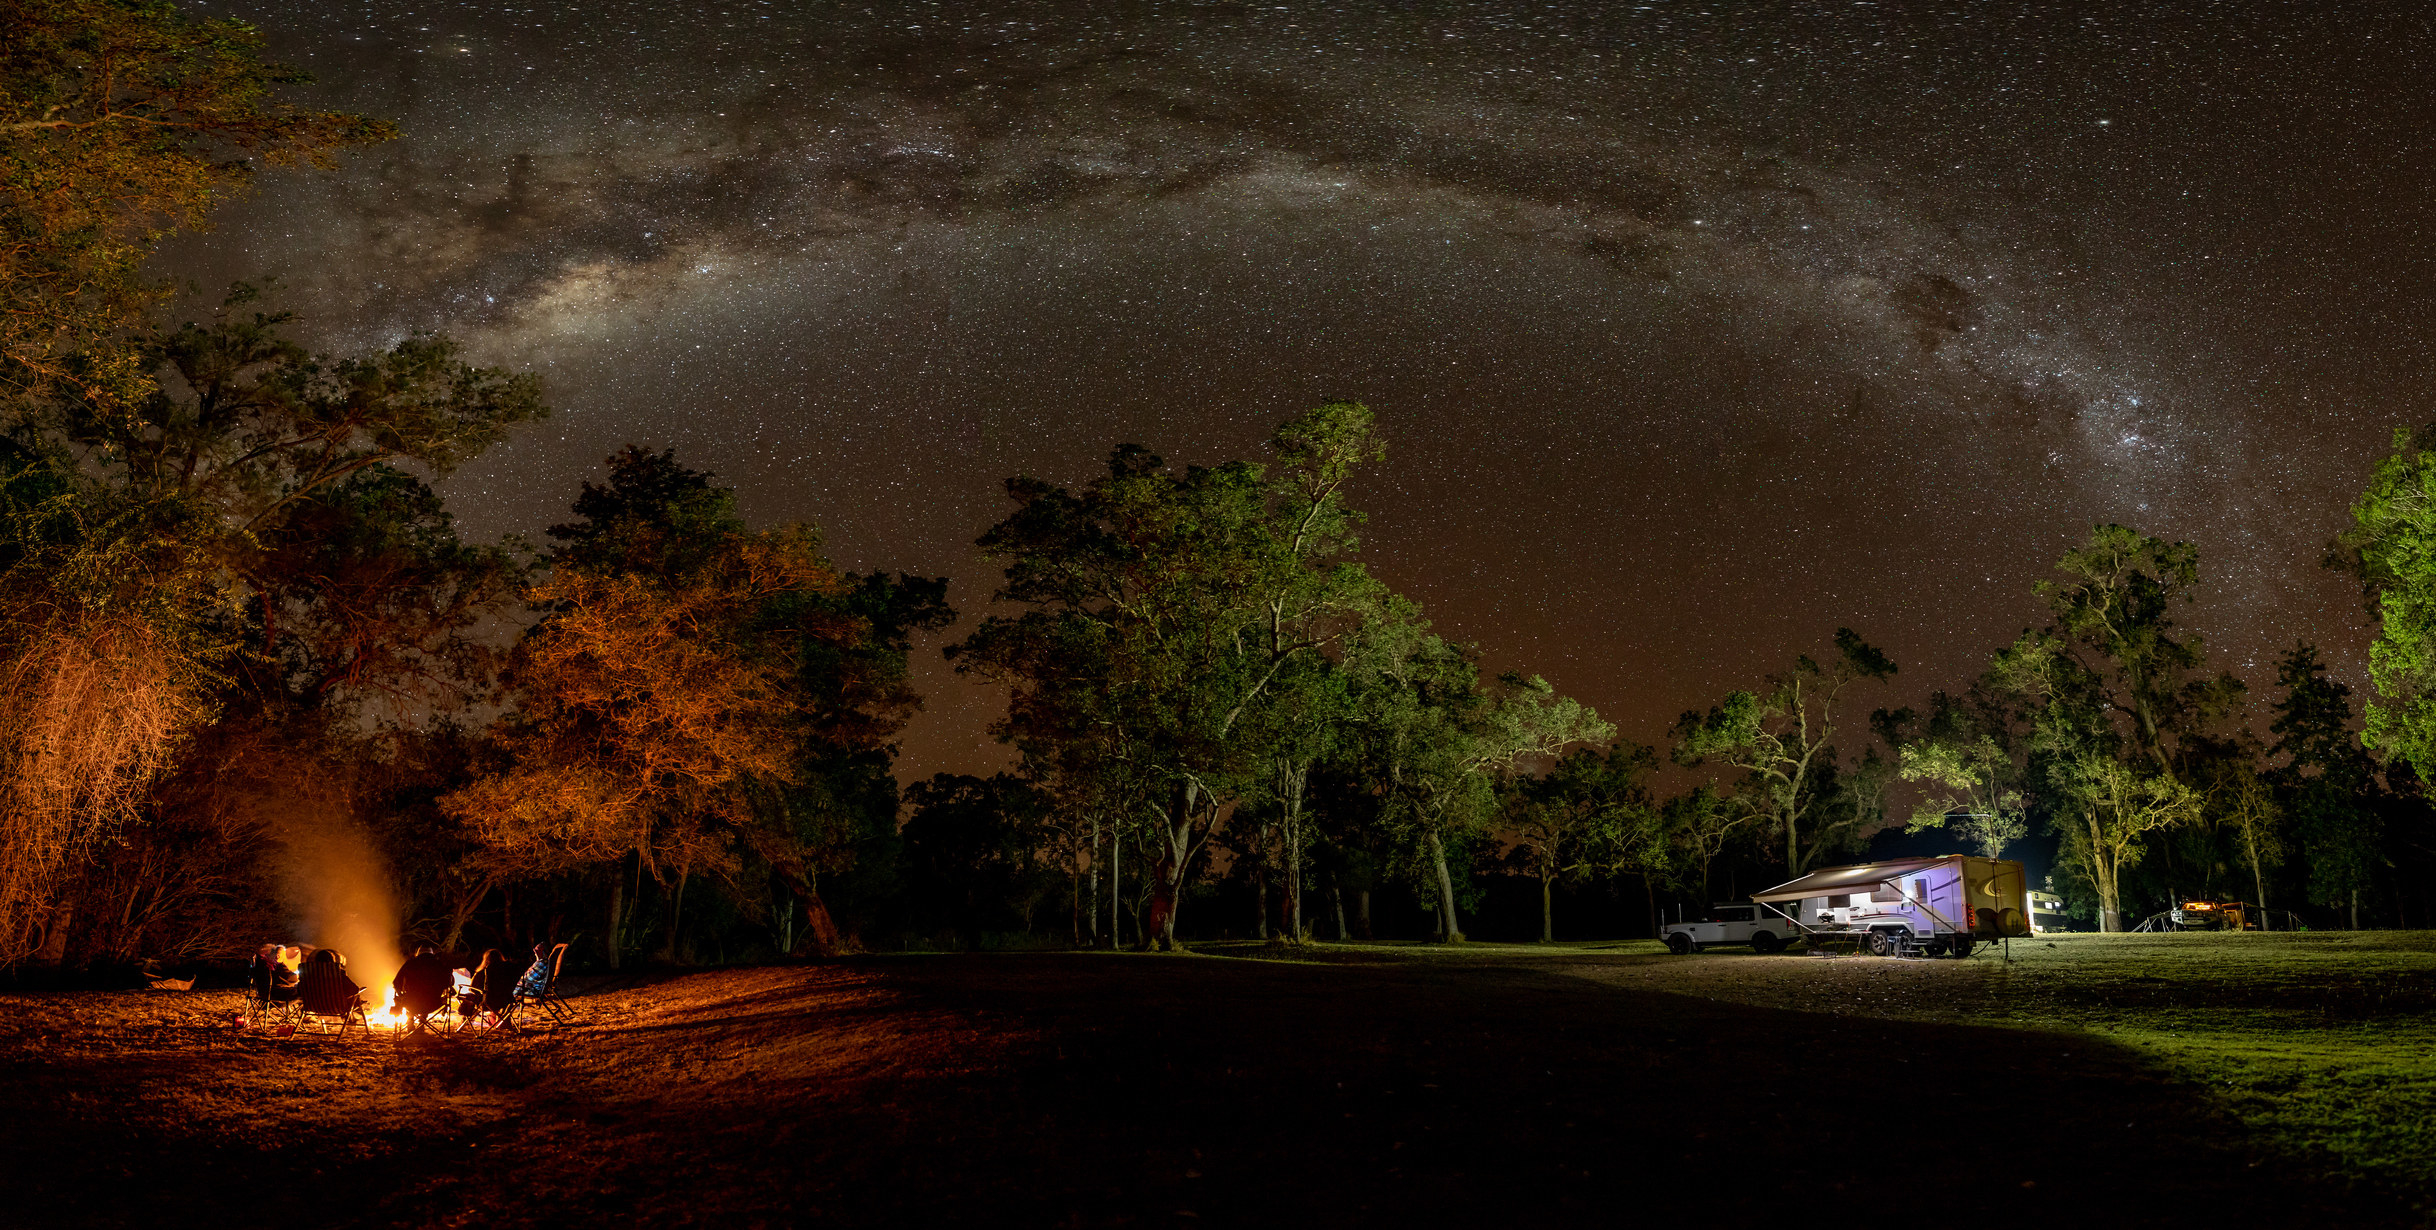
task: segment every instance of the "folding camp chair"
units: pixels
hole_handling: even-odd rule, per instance
[[[396,1038],[401,1041],[417,1034],[424,1034],[436,1037],[445,1036],[453,1031],[450,1022],[457,1019],[449,1015],[446,1003],[428,1012],[417,1012],[410,1009],[401,1009],[401,1022],[397,1029]]]
[[[246,1028],[269,1033],[284,1025],[292,1030],[300,1021],[298,990],[294,985],[278,986],[274,964],[257,956],[249,972],[249,993],[244,1012],[243,1022]]]
[[[545,982],[536,990],[519,989],[501,1015],[502,1026],[511,1029],[519,1028],[515,1019],[527,1005],[538,1006],[550,1019],[553,1024],[564,1024],[573,1017],[560,992],[560,977],[568,944],[560,943],[552,947],[548,953]]]
[[[334,985],[306,977],[300,981],[300,995],[297,1001],[302,1023],[317,1026],[324,1035],[334,1032],[343,1037],[350,1026],[362,1029],[367,1035],[371,1034],[367,1010],[362,999],[362,991],[342,981]]]
[[[371,1033],[367,1010],[360,1002],[350,1002],[344,1005],[324,1005],[327,1011],[316,1011],[315,1006],[298,1002],[301,1024],[314,1026],[325,1035],[334,1033],[343,1038],[350,1027],[362,1030],[368,1037]]]

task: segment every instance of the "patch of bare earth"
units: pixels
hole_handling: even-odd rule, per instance
[[[547,1033],[433,1041],[245,1037],[228,1028],[235,994],[0,996],[0,1220],[40,1208],[42,1226],[131,1224],[500,1226],[574,1224],[793,1226],[949,1221],[990,1225],[1615,1223],[1642,1219],[1969,1209],[1973,1220],[2180,1227],[2217,1217],[2280,1226],[2407,1224],[2405,1211],[2289,1171],[2207,1126],[2189,1091],[2097,1040],[2066,1054],[2012,1030],[1774,1009],[1633,986],[1636,957],[1326,965],[1082,954],[871,959],[601,983],[575,998],[576,1023]]]

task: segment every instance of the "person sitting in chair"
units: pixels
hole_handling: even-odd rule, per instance
[[[518,971],[497,948],[485,952],[471,979],[471,999],[494,1018],[507,1010],[513,998]]]
[[[363,1008],[363,989],[348,976],[342,956],[335,949],[317,949],[305,962],[300,979],[300,993],[304,1011],[315,1016],[346,1016]]]
[[[393,981],[397,1006],[405,1012],[410,1028],[420,1029],[428,1026],[428,1017],[442,1007],[453,980],[446,965],[425,945],[403,963]]]
[[[293,1001],[298,997],[298,975],[289,962],[290,951],[277,944],[265,944],[258,950],[249,975],[258,1000],[271,1004]]]
[[[537,944],[532,949],[534,959],[515,986],[514,993],[518,998],[540,998],[548,989],[551,981],[550,954],[547,945]]]

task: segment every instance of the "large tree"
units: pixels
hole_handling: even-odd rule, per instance
[[[1556,759],[1542,775],[1518,775],[1505,784],[1504,825],[1527,872],[1539,882],[1541,901],[1541,943],[1553,942],[1553,886],[1561,878],[1579,878],[1596,870],[1646,869],[1634,839],[1647,829],[1650,804],[1646,781],[1656,761],[1652,748],[1620,741],[1608,748],[1583,747]]]
[[[1276,699],[1281,681],[1335,644],[1376,600],[1380,588],[1352,560],[1359,517],[1344,501],[1343,488],[1359,466],[1382,453],[1369,410],[1354,403],[1328,403],[1287,423],[1272,437],[1273,466],[1241,461],[1175,471],[1138,445],[1116,449],[1105,476],[1077,492],[1029,477],[1008,482],[1017,509],[978,541],[1005,570],[997,600],[1027,608],[1014,615],[992,615],[953,652],[961,669],[1006,684],[1012,696],[1000,737],[1034,749],[1054,740],[1043,732],[1111,731],[1092,743],[1121,758],[1157,840],[1149,938],[1172,947],[1181,893],[1213,828],[1262,772],[1260,709]]]
[[[1728,797],[1780,841],[1788,873],[1799,874],[1823,854],[1849,844],[1881,818],[1872,804],[1883,768],[1865,758],[1847,770],[1835,744],[1847,690],[1855,683],[1888,679],[1899,669],[1893,661],[1849,629],[1837,629],[1834,656],[1823,662],[1800,654],[1791,673],[1771,680],[1764,693],[1737,689],[1705,713],[1686,712],[1675,727],[1677,762],[1690,767],[1717,762],[1742,771]]]
[[[2029,780],[2045,797],[2065,869],[2087,881],[2097,897],[2103,930],[2123,929],[2122,873],[2143,857],[2149,833],[2199,821],[2203,802],[2191,782],[2185,741],[2198,750],[2205,726],[2237,705],[2243,686],[2228,676],[2205,676],[2199,638],[2179,633],[2173,615],[2191,602],[2198,576],[2197,554],[2185,544],[2164,542],[2119,525],[2102,525],[2081,545],[2065,552],[2055,567],[2062,577],[2038,586],[2054,614],[2046,629],[2029,631],[1995,656],[1990,684],[2020,699],[2028,729]]]
[[[547,579],[531,587],[526,599],[544,615],[514,652],[508,678],[516,704],[500,732],[500,768],[444,801],[481,834],[492,862],[512,874],[546,874],[629,858],[670,892],[664,953],[674,956],[684,888],[699,873],[732,882],[750,860],[777,871],[806,915],[806,934],[824,942],[836,933],[810,874],[820,849],[795,810],[812,764],[838,752],[880,753],[918,702],[904,683],[902,638],[912,626],[937,626],[945,611],[927,609],[938,585],[920,581],[911,602],[856,597],[859,591],[894,583],[842,576],[821,556],[817,535],[803,526],[751,531],[733,513],[733,492],[659,454],[631,448],[612,460],[608,483],[587,485],[575,508],[585,519],[551,531],[562,544]]]
[[[0,4],[0,438],[0,510],[7,520],[1,552],[0,651],[12,664],[0,694],[0,964],[65,941],[72,906],[53,897],[57,873],[77,853],[97,849],[139,811],[148,787],[175,763],[178,741],[213,708],[207,684],[229,645],[199,624],[222,592],[208,545],[164,531],[159,507],[124,489],[124,468],[76,465],[72,438],[96,417],[141,413],[161,367],[148,312],[169,290],[140,267],[170,230],[204,226],[211,208],[248,182],[256,163],[325,163],[338,150],[391,135],[375,120],[296,109],[277,96],[303,75],[260,59],[261,36],[236,21],[188,21],[173,5],[122,0],[11,0]]]
[[[2338,539],[2328,562],[2345,567],[2357,577],[2380,629],[2369,650],[2369,672],[2377,696],[2367,704],[2362,742],[2369,748],[2411,765],[2421,778],[2436,780],[2436,427],[2395,431],[2392,453],[2377,464],[2367,485],[2351,508],[2353,524]]]
[[[1412,604],[1399,598],[1388,603],[1351,638],[1344,656],[1358,727],[1357,764],[1382,797],[1382,817],[1435,898],[1441,938],[1450,943],[1463,941],[1450,851],[1486,835],[1496,816],[1495,782],[1527,760],[1558,756],[1582,744],[1605,742],[1614,728],[1577,700],[1559,694],[1541,678],[1508,674],[1493,682],[1481,679],[1475,650],[1438,637]]]
[[[2350,687],[2329,675],[2314,646],[2301,643],[2278,662],[2278,681],[2285,692],[2272,708],[2269,782],[2274,788],[2275,801],[2299,841],[2307,868],[2306,893],[2312,903],[2346,909],[2351,927],[2358,928],[2360,897],[2370,886],[2374,872],[2387,861],[2375,763],[2363,747],[2356,729]]]

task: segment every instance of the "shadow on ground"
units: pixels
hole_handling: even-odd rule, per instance
[[[160,1008],[160,997],[75,995],[0,998],[0,1167],[12,1196],[0,1222],[43,1208],[38,1224],[804,1225],[954,1221],[991,1225],[1612,1223],[1650,1218],[1915,1215],[1988,1224],[2059,1224],[2096,1217],[2116,1226],[2407,1224],[2405,1212],[2251,1155],[2202,1096],[2087,1038],[1786,1012],[1603,984],[1511,962],[1318,966],[1181,957],[1037,955],[868,959],[783,969],[721,971],[603,989],[578,1001],[580,1024],[549,1034],[435,1044],[237,1037],[213,1011]]]

